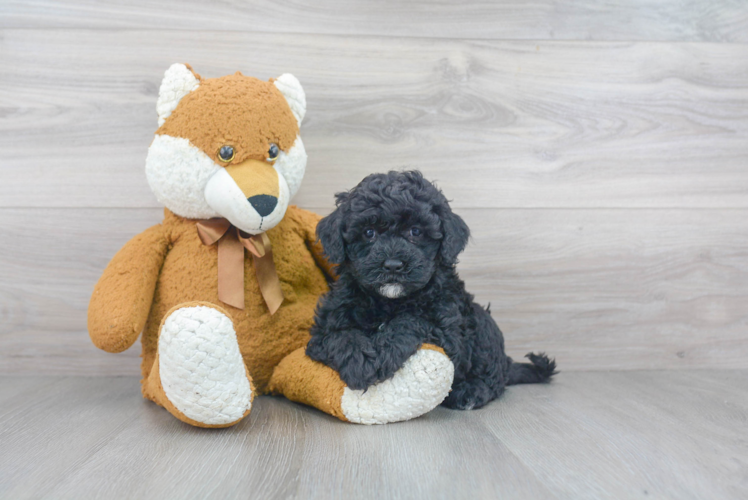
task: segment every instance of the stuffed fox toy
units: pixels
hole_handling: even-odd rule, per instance
[[[187,65],[175,64],[167,70],[159,91],[157,106],[159,126],[146,158],[146,176],[151,189],[165,208],[164,220],[130,240],[112,259],[93,291],[88,313],[88,329],[94,345],[110,353],[125,351],[142,335],[142,392],[144,397],[162,406],[180,420],[199,427],[228,427],[249,415],[255,394],[275,393],[315,407],[345,421],[368,424],[392,422],[417,417],[441,403],[452,385],[453,364],[439,348],[424,345],[392,378],[369,388],[366,392],[348,389],[333,369],[311,360],[304,353],[318,298],[326,292],[335,275],[315,237],[318,216],[288,204],[301,185],[308,159],[298,130],[307,108],[304,91],[296,78],[288,73],[267,82],[239,74],[204,80]]]

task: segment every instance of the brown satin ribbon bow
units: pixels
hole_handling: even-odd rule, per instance
[[[209,246],[218,242],[218,296],[220,301],[240,309],[245,309],[244,292],[244,247],[253,255],[253,263],[260,290],[272,316],[284,300],[283,294],[273,260],[271,242],[266,233],[245,237],[239,229],[235,227],[225,218],[201,219],[197,224],[197,230],[202,243]]]

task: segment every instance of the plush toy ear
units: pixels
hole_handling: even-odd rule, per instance
[[[178,63],[173,65],[166,71],[159,90],[159,95],[157,103],[157,111],[159,118],[158,123],[160,128],[177,106],[181,99],[199,86],[200,77],[194,73],[187,65]]]
[[[325,256],[330,263],[338,265],[342,264],[345,260],[345,246],[342,231],[342,209],[339,207],[329,215],[320,220],[316,229],[317,237],[323,248]]]
[[[462,218],[454,214],[448,206],[441,217],[443,238],[441,242],[440,254],[444,262],[451,265],[455,264],[457,256],[462,252],[467,244],[470,235],[469,228]]]
[[[282,75],[273,81],[274,84],[284,96],[290,107],[292,112],[296,118],[300,127],[306,111],[306,100],[304,91],[300,83],[296,77],[288,73]]]

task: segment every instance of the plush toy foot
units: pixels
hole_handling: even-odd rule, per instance
[[[226,427],[236,423],[249,414],[253,397],[251,381],[239,349],[233,323],[227,315],[214,305],[205,302],[178,307],[169,312],[162,323],[158,343],[158,355],[147,381],[149,386],[146,395],[163,406],[178,419],[199,427]]]
[[[404,365],[392,378],[369,387],[366,391],[349,389],[334,370],[307,357],[303,348],[295,351],[282,360],[275,370],[270,382],[270,390],[291,400],[313,406],[344,421],[363,424],[382,424],[412,419],[421,416],[438,406],[449,393],[454,377],[454,366],[442,349],[431,345],[425,345],[408,359]]]

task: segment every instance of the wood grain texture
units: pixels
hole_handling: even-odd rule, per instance
[[[262,397],[256,400],[251,415],[235,427],[219,430],[197,429],[177,421],[164,410],[140,397],[137,377],[101,378],[2,377],[0,387],[24,386],[25,392],[0,398],[0,498],[248,498],[387,498],[398,499],[439,498],[566,498],[585,499],[618,498],[740,499],[748,495],[748,449],[744,438],[748,416],[748,371],[561,373],[552,384],[511,387],[501,399],[478,411],[462,412],[439,408],[418,419],[397,424],[369,427],[343,423],[317,411],[280,398]]]
[[[748,45],[691,43],[511,42],[347,36],[268,34],[212,31],[3,30],[0,54],[0,169],[0,207],[158,207],[142,173],[146,152],[156,127],[155,106],[157,90],[164,71],[174,61],[188,61],[207,78],[240,70],[265,79],[287,71],[298,75],[306,89],[309,107],[302,133],[309,155],[308,174],[296,200],[304,206],[327,206],[334,192],[352,187],[370,172],[416,167],[448,188],[456,207],[712,207],[748,207]]]
[[[531,387],[530,391],[537,397],[527,397],[523,387],[512,388],[502,402],[491,407],[493,411],[473,414],[517,456],[550,489],[561,498],[693,498],[742,498],[748,485],[748,443],[742,437],[747,429],[744,415],[748,409],[747,372],[691,371],[665,372],[645,372],[570,374],[560,377],[548,392]]]
[[[494,317],[505,332],[509,355],[520,357],[530,350],[543,350],[556,357],[563,370],[667,368],[742,368],[748,355],[746,331],[748,317],[748,239],[746,210],[617,210],[467,209],[459,211],[473,230],[473,239],[457,268],[480,303],[490,302]],[[118,356],[97,351],[86,334],[86,310],[91,291],[110,258],[129,238],[161,220],[162,211],[155,209],[1,209],[0,224],[5,234],[0,244],[0,373],[114,375],[139,373],[139,345]],[[327,214],[330,206],[312,210]]]
[[[667,0],[637,0],[622,2],[607,2],[600,0],[540,0],[525,2],[519,0],[446,2],[433,0],[387,1],[274,1],[212,2],[163,0],[158,2],[138,0],[128,2],[84,0],[47,1],[43,0],[9,0],[0,5],[0,28],[58,28],[192,30],[246,31],[356,35],[485,39],[624,40],[748,42],[748,5],[738,0],[689,1]]]

